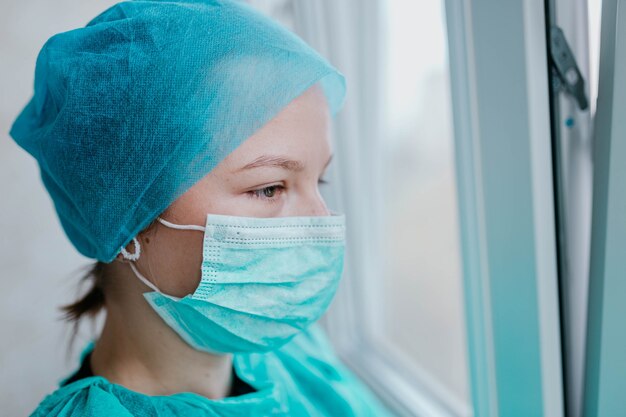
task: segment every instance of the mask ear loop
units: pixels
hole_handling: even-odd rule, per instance
[[[165,226],[173,229],[184,230],[193,230],[205,232],[206,228],[202,226],[196,225],[181,225],[172,223],[160,217],[157,217],[157,220]]]
[[[132,240],[134,244],[134,253],[130,253],[123,247],[120,248],[120,251],[124,258],[125,259],[130,261],[134,261],[138,260],[141,254],[141,246],[138,240],[137,240],[134,236]]]
[[[134,262],[138,260],[141,254],[141,246],[139,242],[136,238],[131,239],[133,240],[135,251],[131,255],[124,247],[120,248],[120,252],[124,258],[129,261],[129,264],[136,277],[152,290],[164,295],[155,285],[139,272],[134,263]],[[157,216],[157,220],[165,226],[173,229],[186,230],[195,230],[204,232],[206,227],[195,225],[178,225],[165,220]],[[168,296],[175,299],[179,298]]]
[[[129,261],[129,264],[136,277],[141,281],[147,286],[153,290],[160,293],[160,290],[152,283],[139,272],[134,263],[140,258],[141,252],[141,246],[138,240],[134,237],[132,240],[134,244],[134,253],[130,253],[123,247],[120,248],[120,253],[122,254],[123,258]]]
[[[140,281],[141,281],[147,286],[153,290],[157,292],[162,294],[160,290],[151,282],[140,273],[134,264],[135,263],[131,261],[129,264],[132,270]]]

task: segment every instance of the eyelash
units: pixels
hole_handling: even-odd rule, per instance
[[[271,202],[277,201],[276,196],[281,194],[285,189],[283,185],[275,184],[277,185],[272,185],[261,188],[260,189],[252,190],[248,192],[251,197],[265,200]],[[275,190],[275,194],[273,196],[269,197],[265,195],[266,190]]]
[[[282,185],[276,184],[253,190],[247,192],[252,198],[256,198],[265,200],[271,202],[277,201],[276,197],[285,191],[287,189]],[[266,190],[272,190],[272,189],[278,192],[278,194],[274,194],[273,196],[269,197],[265,195]],[[328,181],[321,178],[317,181],[319,185],[323,185],[328,184]]]

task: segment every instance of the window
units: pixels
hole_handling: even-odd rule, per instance
[[[418,2],[364,1],[322,2],[294,2],[295,29],[347,75],[349,98],[335,125],[337,159],[331,177],[333,188],[326,194],[330,205],[347,212],[349,247],[344,281],[326,323],[341,356],[399,416],[460,416],[563,415],[560,325],[551,150],[548,75],[544,5],[540,2]]]
[[[623,110],[619,92],[623,83],[612,75],[624,65],[617,36],[624,20],[617,0],[602,1],[602,48],[598,54],[599,0],[573,6],[568,1],[504,2],[449,1],[408,3],[379,0],[332,2],[293,2],[294,29],[328,57],[348,76],[349,99],[335,126],[337,161],[333,170],[334,186],[326,195],[331,205],[348,213],[350,245],[344,283],[326,324],[342,356],[400,416],[474,415],[483,417],[520,415],[573,416],[617,415],[626,405],[620,387],[619,367],[626,349],[618,317],[623,317],[623,264],[622,195],[622,152],[613,140],[621,135],[621,119],[610,116]],[[548,56],[547,22],[563,28],[586,80],[592,111],[578,112],[565,95],[552,96]],[[591,224],[591,129],[597,93],[599,100],[597,121],[593,228]],[[589,246],[591,250],[590,319],[586,334],[587,270]],[[553,102],[559,101],[560,111],[550,113]],[[586,374],[583,378],[586,345]]]
[[[383,96],[382,133],[380,140],[381,188],[372,192],[380,202],[381,238],[379,245],[382,265],[381,292],[380,340],[418,374],[431,388],[459,404],[458,408],[469,407],[470,399],[468,383],[465,333],[457,194],[454,161],[454,143],[450,97],[445,11],[443,1],[417,2],[383,1],[382,6],[382,84]]]

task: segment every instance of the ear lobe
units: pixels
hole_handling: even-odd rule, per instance
[[[121,252],[115,257],[114,262],[128,263],[130,262],[126,259],[124,257],[121,253]]]

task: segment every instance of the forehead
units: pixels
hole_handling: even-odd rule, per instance
[[[283,108],[279,114],[258,130],[244,142],[223,161],[224,165],[232,168],[249,163],[260,156],[266,154],[281,154],[305,161],[311,159],[317,159],[322,153],[327,158],[331,151],[330,136],[331,117],[323,91],[318,85],[314,85]]]

